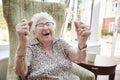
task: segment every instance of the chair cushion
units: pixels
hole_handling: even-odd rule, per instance
[[[95,77],[94,73],[93,73],[90,71],[80,66],[75,63],[72,63],[72,67],[71,71],[75,74],[80,77],[80,80],[95,80]]]

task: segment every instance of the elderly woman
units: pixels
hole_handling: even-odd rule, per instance
[[[17,49],[16,54],[15,66],[14,66],[16,74],[23,78],[26,78],[26,80],[80,80],[78,76],[74,75],[71,71],[72,64],[71,62],[79,63],[84,60],[86,55],[86,51],[85,48],[87,47],[86,42],[91,32],[90,31],[86,25],[81,22],[74,22],[76,30],[78,39],[78,49],[73,49],[73,47],[68,44],[68,43],[61,39],[57,39],[53,37],[54,33],[54,30],[56,26],[56,24],[52,16],[45,12],[40,12],[42,13],[35,13],[30,22],[26,21],[28,20],[23,20],[19,23],[16,26],[16,30],[18,35],[19,41]],[[34,35],[34,39],[30,40],[29,39],[29,33],[30,29],[32,31]]]

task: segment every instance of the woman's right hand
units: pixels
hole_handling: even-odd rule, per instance
[[[27,43],[29,39],[29,33],[31,28],[32,22],[33,21],[29,21],[29,23],[27,20],[23,19],[21,22],[16,25],[16,31],[18,35],[19,39],[19,41],[23,43]]]

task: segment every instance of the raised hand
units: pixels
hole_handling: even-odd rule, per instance
[[[86,42],[91,33],[91,32],[88,26],[81,22],[76,22],[75,20],[74,24],[76,29],[77,34],[78,42],[81,48],[85,46],[86,44]]]
[[[23,42],[26,43],[28,42],[29,36],[29,32],[31,28],[32,22],[33,21],[29,21],[29,23],[27,20],[23,19],[21,22],[16,25],[16,31],[18,35],[19,39],[19,41],[23,43]]]

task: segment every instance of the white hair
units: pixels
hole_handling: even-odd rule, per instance
[[[34,14],[32,18],[31,19],[32,23],[33,22],[31,27],[31,31],[34,31],[35,29],[36,24],[39,19],[41,18],[45,18],[54,23],[53,29],[54,28],[55,30],[56,24],[56,23],[52,16],[46,12],[42,12]]]

